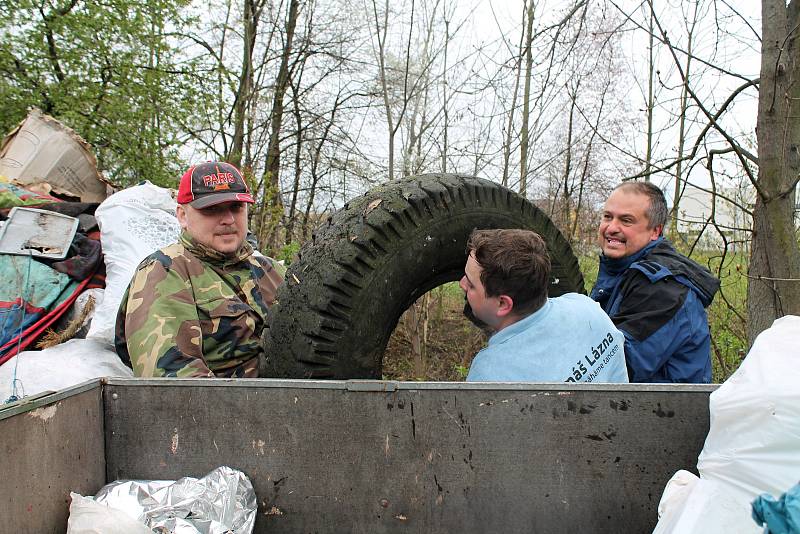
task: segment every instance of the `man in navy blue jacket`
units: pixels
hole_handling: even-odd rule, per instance
[[[660,189],[648,182],[626,182],[614,190],[604,206],[598,234],[602,251],[597,281],[590,296],[599,303],[625,337],[625,353],[631,382],[670,382],[709,383],[711,379],[710,338],[706,309],[719,287],[719,281],[705,268],[675,251],[671,243],[661,235],[667,219],[666,201]]]

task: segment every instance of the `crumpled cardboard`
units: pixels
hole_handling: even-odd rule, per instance
[[[26,119],[16,128],[5,137],[0,145],[0,174],[20,184],[35,184],[46,182],[54,192],[84,202],[100,202],[108,196],[111,185],[97,169],[97,161],[90,149],[90,145],[71,129],[36,108],[32,108]]]

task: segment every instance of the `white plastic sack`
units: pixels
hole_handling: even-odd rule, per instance
[[[698,460],[698,469],[702,478],[726,483],[732,491],[751,501],[764,491],[779,496],[800,480],[800,316],[786,316],[775,321],[771,327],[759,335],[743,364],[710,398],[711,421],[709,434]]]
[[[88,339],[73,339],[64,343],[39,351],[24,351],[13,357],[0,367],[0,403],[11,397],[13,390],[13,380],[16,375],[18,387],[18,397],[33,395],[41,392],[66,388],[94,378],[111,376],[116,377],[133,377],[131,369],[124,365],[115,352],[102,342]]]
[[[728,489],[725,484],[712,480],[704,480],[685,470],[680,470],[668,482],[659,504],[658,510],[659,520],[653,534],[673,534],[698,532],[704,534],[718,533],[733,534],[760,534],[762,531],[751,518],[749,501],[740,499]]]
[[[115,321],[121,299],[131,280],[134,270],[145,257],[157,250],[177,241],[180,231],[180,226],[175,215],[176,203],[168,190],[148,182],[114,193],[96,208],[95,217],[101,230],[101,241],[106,267],[106,286],[103,300],[98,305],[86,338],[97,338],[113,346]]]
[[[710,430],[697,464],[701,479],[692,480],[680,471],[669,482],[659,505],[659,522],[655,532],[659,534],[681,534],[687,532],[701,532],[705,534],[745,534],[762,532],[751,517],[751,502],[762,493],[770,493],[777,498],[800,480],[800,359],[800,316],[786,316],[775,321],[771,327],[759,335],[745,360],[736,372],[710,396]]]
[[[70,506],[70,513],[67,528],[67,534],[153,534],[153,531],[143,524],[128,516],[125,512],[95,501],[91,498],[82,496],[71,491],[70,495],[72,499]]]

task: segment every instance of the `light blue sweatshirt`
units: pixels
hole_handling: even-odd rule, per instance
[[[628,382],[624,351],[624,337],[597,303],[588,297],[574,292],[554,298],[549,298],[543,307],[532,314],[494,334],[490,339],[487,347],[476,354],[466,381],[482,381],[579,382]]]

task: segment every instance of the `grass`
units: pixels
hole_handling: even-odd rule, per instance
[[[743,360],[748,348],[747,335],[746,309],[748,280],[745,274],[748,266],[748,259],[746,255],[740,254],[730,254],[723,258],[718,255],[701,256],[695,260],[709,267],[714,274],[720,278],[721,286],[720,290],[707,310],[711,332],[712,346],[713,382],[723,382],[737,369]]]

